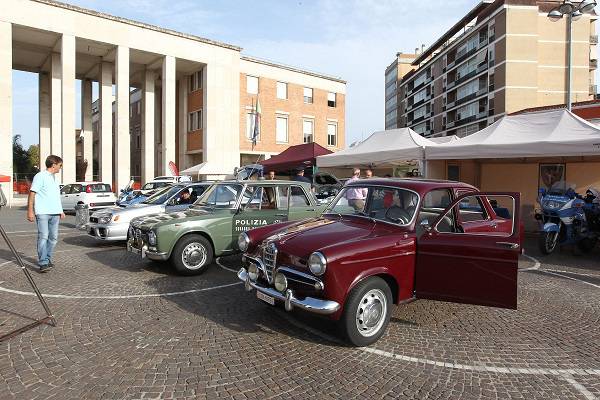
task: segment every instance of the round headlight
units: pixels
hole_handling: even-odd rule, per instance
[[[248,236],[245,232],[242,232],[238,237],[238,247],[240,251],[244,252],[247,250],[250,243],[250,240]]]
[[[320,276],[324,274],[326,269],[326,264],[327,262],[325,256],[319,252],[315,252],[310,255],[308,262],[309,268],[312,273],[317,276]]]
[[[157,241],[155,232],[153,231],[149,231],[148,234],[148,241],[149,245],[153,245],[152,246],[156,245]]]
[[[284,292],[287,288],[288,283],[286,278],[284,274],[278,272],[275,277],[274,284],[276,290],[280,292]]]
[[[251,281],[256,282],[258,278],[258,269],[256,265],[255,264],[251,264],[248,268],[248,275]]]
[[[106,224],[110,223],[112,216],[110,215],[107,216],[99,217],[98,222],[102,224]]]

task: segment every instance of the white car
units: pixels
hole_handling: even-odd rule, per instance
[[[206,189],[213,184],[210,182],[200,182],[196,183],[179,184],[159,189],[155,194],[140,203],[125,208],[119,207],[114,207],[102,209],[92,213],[86,226],[88,235],[100,240],[115,241],[121,241],[126,240],[130,221],[136,217],[160,213],[175,213],[187,210]],[[190,194],[186,199],[184,195],[184,191]]]
[[[181,176],[160,176],[156,177],[152,180],[153,182],[160,181],[167,181],[173,183],[177,183],[190,182],[192,181],[192,177],[188,175],[183,175]]]
[[[76,182],[76,183],[64,185],[60,191],[62,207],[64,211],[74,211],[76,206],[80,204],[86,205],[91,209],[96,209],[114,206],[115,205],[116,197],[112,191],[110,185],[102,182]]]

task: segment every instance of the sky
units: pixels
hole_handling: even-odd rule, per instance
[[[366,138],[373,132],[384,129],[384,70],[394,59],[398,51],[410,53],[423,44],[428,46],[477,4],[477,0],[260,0],[253,1],[215,0],[62,0],[75,5],[243,47],[242,54],[265,59],[341,78],[347,81],[346,106],[346,144]],[[22,135],[25,147],[38,142],[37,93],[37,74],[13,71],[14,133]]]

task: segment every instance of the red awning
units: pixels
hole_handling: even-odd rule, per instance
[[[2,175],[0,175],[0,182],[10,182],[10,176]]]
[[[267,160],[260,162],[267,170],[274,170],[277,172],[282,172],[292,170],[302,166],[306,168],[316,165],[316,157],[332,153],[333,152],[313,142],[300,145],[291,146],[287,149],[278,155],[274,156]]]

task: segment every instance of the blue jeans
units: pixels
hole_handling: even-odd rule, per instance
[[[57,243],[60,215],[41,214],[36,215],[36,219],[38,234],[37,246],[38,258],[38,265],[43,266],[48,265],[52,258],[53,251]]]

